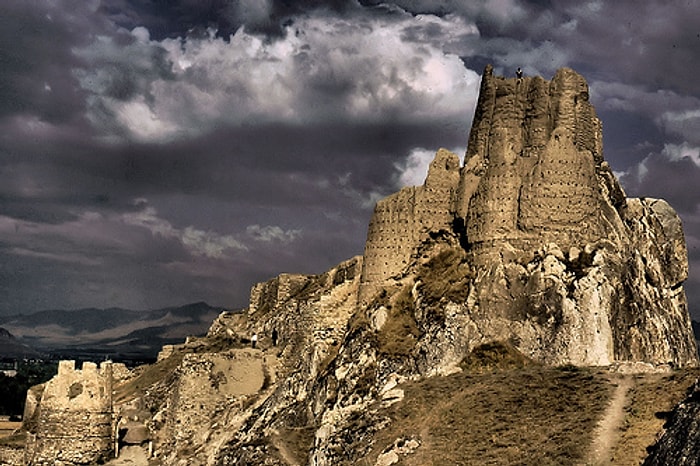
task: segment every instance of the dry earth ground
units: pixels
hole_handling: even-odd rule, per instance
[[[9,436],[17,429],[21,428],[21,422],[0,421],[0,438]]]
[[[417,466],[442,465],[640,465],[647,454],[647,447],[654,443],[663,426],[665,416],[685,395],[687,390],[700,375],[700,370],[695,369],[663,374],[622,375],[599,369],[575,368],[547,368],[531,366],[479,374],[466,372],[404,384],[405,398],[386,410],[393,422],[378,434],[373,450],[366,459],[367,464],[374,465],[378,456],[390,449],[397,439],[417,439],[421,444],[413,453],[401,456],[397,465]]]

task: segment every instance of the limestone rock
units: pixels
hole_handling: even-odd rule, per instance
[[[467,293],[460,299],[431,304],[443,318],[436,327],[421,317],[427,313],[420,286],[417,293],[416,324],[425,337],[419,344],[434,370],[445,370],[475,345],[489,341],[508,341],[527,356],[547,364],[610,365],[621,362],[641,362],[678,367],[698,364],[682,283],[687,277],[687,255],[681,222],[671,207],[662,200],[627,199],[602,155],[602,125],[588,99],[588,88],[584,79],[571,69],[560,69],[549,83],[540,77],[510,79],[496,76],[486,67],[465,161],[458,180],[445,153],[438,153],[423,187],[408,188],[378,203],[369,228],[359,300],[373,313],[372,298],[408,282],[420,281],[419,266],[440,250],[430,242],[439,237],[460,256],[465,256],[460,287]],[[441,364],[435,350],[448,334],[457,344],[446,350]],[[424,197],[427,192],[442,198]]]
[[[644,466],[660,466],[664,465],[693,466],[700,464],[700,381],[697,381],[687,398],[676,407],[666,425],[664,434],[652,448],[649,457],[644,461]]]

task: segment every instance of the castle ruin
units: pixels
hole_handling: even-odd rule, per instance
[[[463,167],[459,167],[459,158],[443,149],[437,152],[423,186],[406,188],[378,202],[369,225],[359,295],[360,305],[369,306],[380,291],[396,287],[424,259],[422,249],[433,238],[445,233],[457,239],[474,274],[464,312],[478,332],[467,340],[510,340],[524,353],[542,362],[602,365],[633,361],[680,366],[698,363],[682,284],[688,273],[687,253],[680,219],[664,200],[627,198],[602,154],[602,126],[590,101],[586,80],[570,68],[559,69],[550,82],[540,77],[496,77],[489,65],[484,73]]]
[[[45,466],[60,464],[92,464],[103,462],[111,457],[113,452],[112,391],[112,362],[103,362],[98,366],[91,362],[84,362],[81,370],[75,370],[75,360],[59,361],[58,374],[49,381],[45,385],[37,413],[25,413],[30,418],[36,416],[37,421],[26,447],[26,463],[30,465]]]

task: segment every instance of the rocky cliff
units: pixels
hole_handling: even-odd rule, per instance
[[[550,82],[538,77],[511,79],[495,76],[486,68],[465,161],[443,149],[438,151],[423,186],[407,188],[379,202],[370,223],[364,256],[351,259],[321,275],[283,275],[253,287],[248,309],[242,314],[222,313],[205,336],[168,349],[155,365],[126,376],[115,387],[113,415],[116,449],[148,448],[151,463],[170,465],[295,465],[394,464],[407,455],[420,454],[429,432],[419,430],[378,441],[397,420],[388,412],[403,403],[408,385],[440,375],[461,385],[471,380],[452,376],[473,369],[475,356],[496,348],[509,367],[597,366],[616,371],[660,371],[696,366],[698,361],[682,284],[687,275],[687,256],[680,219],[664,200],[627,198],[602,156],[602,127],[589,100],[586,81],[571,69],[560,70]],[[552,371],[545,374],[562,386],[573,380],[591,384],[590,393],[606,393],[604,376]],[[583,463],[587,459],[572,445],[571,462]],[[532,385],[532,373],[524,371],[517,377]],[[595,422],[598,411],[584,422]]]
[[[695,466],[700,464],[700,379],[690,390],[687,398],[677,405],[668,421],[664,434],[651,450],[651,455],[644,461],[644,466],[661,466],[665,465],[688,466]]]
[[[512,79],[495,76],[486,67],[463,168],[459,168],[456,156],[439,151],[423,187],[406,189],[378,203],[369,230],[359,299],[372,310],[372,297],[413,280],[415,301],[422,299],[419,269],[441,249],[448,249],[464,262],[460,287],[465,299],[447,300],[440,307],[450,304],[459,307],[459,327],[452,332],[465,339],[442,364],[448,364],[476,344],[492,340],[510,341],[526,355],[549,364],[606,365],[629,362],[683,366],[697,362],[682,283],[687,277],[687,253],[680,219],[664,200],[627,198],[602,156],[602,127],[589,100],[586,80],[570,69],[561,69],[549,83],[540,77]]]

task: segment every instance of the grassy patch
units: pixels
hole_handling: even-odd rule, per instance
[[[499,344],[488,344],[476,349],[465,361],[473,361],[465,367],[477,370],[403,384],[405,398],[381,412],[391,417],[391,423],[375,434],[372,451],[362,460],[375,465],[377,456],[399,438],[417,438],[421,444],[413,453],[402,457],[398,464],[406,466],[453,465],[563,465],[586,464],[590,454],[596,427],[608,407],[615,389],[615,375],[602,370],[569,366],[555,368],[532,365],[516,356]],[[690,369],[667,374],[642,374],[635,376],[635,384],[628,393],[625,424],[611,452],[611,464],[640,465],[647,455],[646,447],[654,442],[668,413],[685,395],[687,390],[700,375],[700,369]],[[517,365],[523,363],[523,367],[510,368],[504,367],[503,361]]]
[[[350,340],[367,331],[371,326],[370,322],[365,311],[361,309],[355,312],[350,318],[347,325],[348,331],[347,330],[346,340]]]
[[[429,306],[439,303],[443,299],[457,303],[461,303],[466,300],[469,288],[469,282],[473,277],[473,273],[466,259],[465,252],[461,249],[453,248],[442,251],[419,268],[418,275],[421,283],[419,289],[423,298]]]
[[[277,455],[283,460],[292,464],[308,464],[309,452],[313,444],[316,429],[313,425],[308,427],[294,428],[280,428],[278,434],[273,435],[271,439],[271,444],[277,451]]]
[[[326,372],[339,353],[340,345],[336,343],[331,345],[328,352],[320,363],[318,369],[318,373],[322,374],[326,374]]]
[[[522,368],[536,363],[532,360],[521,353],[511,345],[504,342],[490,342],[479,346],[473,349],[465,358],[460,365],[463,370],[473,373],[486,373],[495,371]]]
[[[180,352],[174,352],[171,356],[152,365],[142,366],[138,368],[139,374],[125,383],[116,387],[114,399],[117,402],[125,401],[142,395],[146,389],[157,383],[166,381],[175,371],[183,359],[184,354]]]
[[[638,465],[647,454],[647,447],[655,443],[657,435],[661,430],[667,416],[676,404],[685,398],[688,389],[700,375],[700,369],[689,369],[666,374],[644,374],[636,376],[635,386],[631,388],[628,394],[629,401],[625,409],[625,418],[618,444],[613,448],[612,459],[615,465]]]
[[[404,385],[405,398],[388,409],[393,423],[377,434],[374,448],[368,459],[372,465],[378,454],[398,437],[416,437],[422,445],[411,455],[403,457],[400,465],[528,465],[532,464],[547,465],[582,464],[585,460],[596,422],[602,415],[612,392],[612,385],[601,372],[587,369],[574,370],[528,366],[524,368],[476,375],[464,373],[443,377],[436,377]]]
[[[414,315],[414,303],[411,294],[411,285],[406,285],[403,289],[389,300],[389,312],[385,323],[378,333],[378,348],[380,353],[389,357],[405,356],[410,355],[415,346],[420,334]]]

